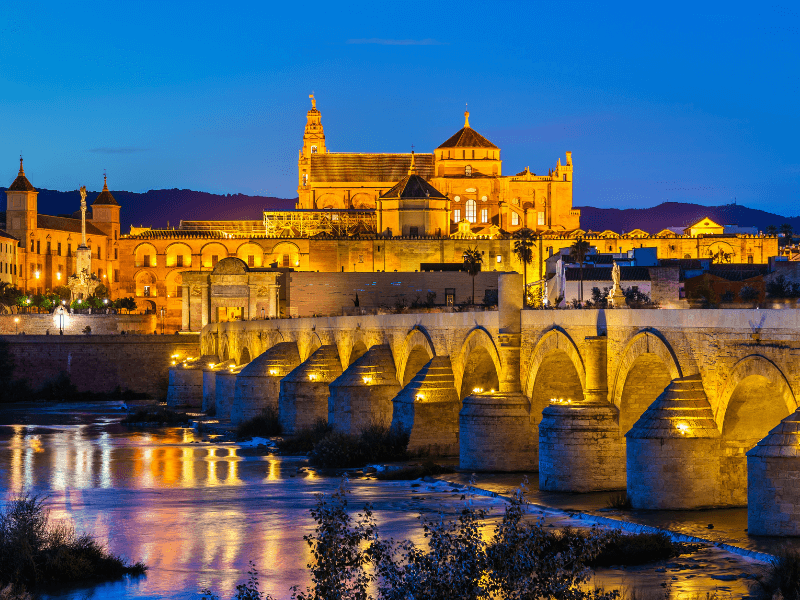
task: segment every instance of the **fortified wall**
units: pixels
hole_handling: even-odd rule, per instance
[[[125,333],[130,334],[152,334],[160,328],[156,314],[111,315],[95,314],[91,315],[73,314],[65,314],[63,325],[59,321],[59,317],[55,314],[17,314],[15,315],[0,315],[0,335],[24,334],[29,335],[59,335],[62,326],[65,335],[76,335],[81,334],[85,331],[87,326],[91,328],[91,334],[110,335]]]
[[[14,361],[13,379],[26,379],[34,389],[49,380],[55,379],[62,372],[66,372],[78,390],[103,393],[114,391],[118,386],[123,390],[145,393],[154,398],[162,398],[166,396],[169,368],[177,361],[197,355],[199,338],[197,334],[161,336],[151,335],[92,335],[24,335],[0,335],[0,343],[6,346]]]

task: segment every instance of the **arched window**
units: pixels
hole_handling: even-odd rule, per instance
[[[302,177],[302,184],[303,186],[307,185],[308,178],[308,174],[304,173]]]
[[[466,216],[466,220],[471,223],[475,223],[477,219],[476,214],[476,203],[474,199],[469,199],[466,203],[466,207],[465,212]]]
[[[513,212],[511,216],[512,218],[512,225],[517,227],[520,223],[519,214],[515,212]]]
[[[453,219],[455,223],[459,223],[461,220],[461,211],[460,209],[457,209],[453,210]]]
[[[471,176],[472,174],[472,169],[471,165],[466,165],[465,168],[465,176]]]
[[[317,153],[317,146],[311,146],[311,153]]]

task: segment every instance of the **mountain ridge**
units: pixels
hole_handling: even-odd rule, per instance
[[[262,210],[293,210],[297,199],[291,199],[241,194],[218,194],[173,188],[143,192],[111,191],[121,208],[121,223],[124,232],[131,224],[157,228],[175,226],[182,220],[262,220]],[[617,209],[586,206],[574,207],[581,210],[581,229],[588,231],[610,230],[621,233],[638,228],[653,234],[669,227],[685,227],[707,216],[721,225],[755,226],[762,232],[770,225],[779,226],[787,222],[796,231],[800,231],[800,216],[788,217],[738,204],[707,206],[691,203],[665,202],[654,207]],[[62,191],[39,189],[38,206],[40,214],[72,214],[80,208],[79,191]],[[91,191],[87,198],[90,206],[100,191]],[[0,187],[0,193],[8,188]]]

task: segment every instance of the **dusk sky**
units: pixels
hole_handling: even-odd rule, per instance
[[[733,202],[792,216],[799,213],[800,179],[798,96],[800,89],[800,10],[790,3],[591,3],[355,2],[344,3],[3,2],[0,8],[0,93],[2,186],[13,182],[22,152],[28,177],[37,188],[72,190],[84,184],[98,190],[106,168],[111,188],[138,191],[176,187],[220,193],[296,197],[297,159],[311,91],[316,94],[329,150],[375,152],[431,151],[462,126],[465,103],[469,102],[470,124],[502,149],[504,175],[529,167],[541,175],[572,150],[575,169],[574,204],[604,207],[648,207],[667,200],[715,205]]]

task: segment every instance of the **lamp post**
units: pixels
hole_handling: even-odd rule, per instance
[[[64,319],[65,319],[63,306],[62,306],[60,311],[59,312],[59,321],[60,335],[64,335]]]
[[[18,329],[19,317],[15,317],[14,319],[15,325],[15,335],[18,334]]]

